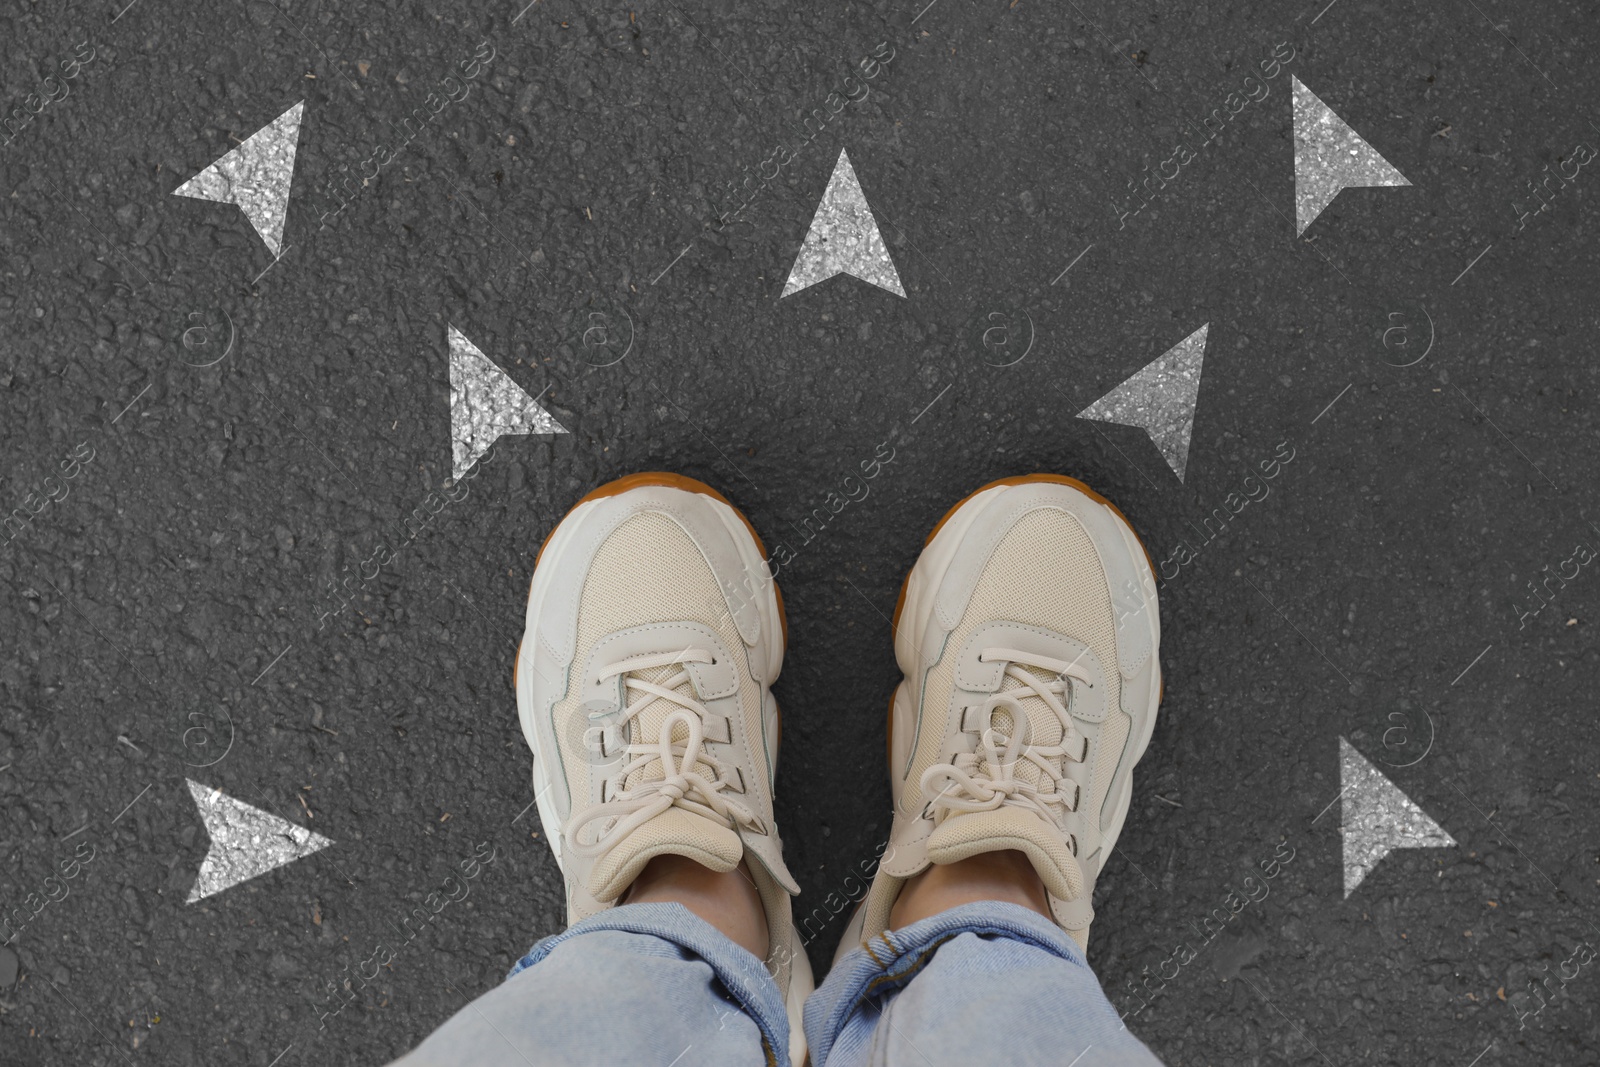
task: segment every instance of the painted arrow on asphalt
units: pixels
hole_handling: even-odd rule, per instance
[[[304,105],[302,100],[173,191],[175,195],[238,205],[275,257],[279,255],[293,175],[299,128]]]
[[[1376,865],[1391,851],[1398,848],[1456,846],[1456,840],[1393,784],[1347,740],[1341,737],[1341,831],[1343,836],[1344,895],[1347,899]]]
[[[906,295],[861,186],[846,153],[842,150],[798,254],[780,299],[838,274],[848,274],[902,297]]]
[[[1180,480],[1185,476],[1209,326],[1208,322],[1077,414],[1079,418],[1138,427],[1146,432]]]
[[[186,903],[192,903],[325,848],[333,843],[330,839],[224,794],[219,790],[188,779],[187,784],[206,826],[211,843]]]
[[[1292,77],[1296,214],[1297,235],[1302,234],[1343,188],[1410,186],[1410,182],[1297,78]]]
[[[568,432],[518,384],[454,326],[448,326],[451,394],[452,478],[460,480],[477,460],[503,435],[563,434]]]

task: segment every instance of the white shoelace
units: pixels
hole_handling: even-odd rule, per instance
[[[626,709],[620,722],[625,724],[660,700],[677,705],[662,722],[657,743],[630,743],[624,751],[633,758],[614,776],[620,781],[659,758],[664,777],[646,781],[605,801],[573,811],[567,830],[567,846],[576,856],[595,857],[608,851],[642,825],[675,805],[733,828],[766,833],[760,818],[720,794],[726,784],[715,759],[703,751],[705,705],[677,690],[690,680],[686,669],[654,683],[635,676],[636,672],[675,665],[715,662],[711,652],[701,649],[689,649],[678,652],[635,656],[614,663],[599,671],[601,681],[621,675],[624,679]],[[581,843],[581,833],[590,823],[612,821],[600,830],[593,842]],[[708,779],[695,768],[703,761],[718,769],[718,779]],[[688,736],[677,745],[671,741],[677,723],[684,724]]]
[[[1064,776],[1056,761],[1064,758],[1081,763],[1086,755],[1086,739],[1077,729],[1061,698],[1067,694],[1068,678],[1092,685],[1092,674],[1076,663],[1008,648],[983,649],[979,662],[1006,662],[1005,675],[1021,685],[992,695],[981,706],[981,713],[989,722],[995,708],[1006,707],[1013,725],[1009,735],[990,726],[981,731],[981,751],[957,754],[951,762],[930,765],[920,778],[921,789],[936,825],[955,814],[988,811],[1007,804],[1033,809],[1054,824],[1059,821],[1053,807],[1076,812],[1078,789],[1068,796],[1057,789]],[[1059,745],[1027,744],[1031,726],[1021,701],[1032,696],[1041,700],[1062,723],[1063,735]],[[1024,760],[1037,767],[1049,790],[1017,777],[1017,769]],[[1032,666],[1056,677],[1045,683],[1027,667]]]

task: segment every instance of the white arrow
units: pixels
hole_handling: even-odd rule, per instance
[[[1143,428],[1182,482],[1185,473],[1209,326],[1208,322],[1078,414],[1081,418]]]
[[[217,789],[187,779],[187,784],[206,826],[211,843],[186,903],[192,903],[266,872],[309,855],[332,844],[330,839],[228,796]]]
[[[503,434],[559,434],[568,432],[524,390],[451,324],[448,328],[451,390],[452,478],[459,480],[479,457]]]
[[[1341,736],[1341,831],[1343,836],[1344,895],[1347,899],[1381,859],[1396,848],[1456,846],[1456,841],[1391,782],[1347,740]]]
[[[793,266],[781,298],[841,273],[849,274],[902,297],[905,293],[861,187],[845,151],[841,150],[838,160]]]
[[[175,190],[176,195],[238,205],[275,257],[279,253],[293,173],[299,127],[304,104],[302,100]]]
[[[1409,186],[1410,182],[1305,86],[1292,75],[1297,236],[1302,233],[1343,188]]]

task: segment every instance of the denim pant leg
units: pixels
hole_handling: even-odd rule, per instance
[[[665,1067],[669,1064],[745,1067],[787,1064],[789,1022],[782,996],[763,962],[678,903],[641,903],[615,907],[538,942],[513,968],[505,982],[465,1006],[394,1067],[566,1067],[570,1065],[619,1064]]]
[[[1159,1067],[1160,1060],[1128,1030],[1108,1000],[1075,941],[1038,913],[1014,904],[987,901],[966,904],[872,939],[840,960],[806,1004],[804,1024],[814,1067],[856,1067],[867,1064],[900,1067],[970,1067],[987,1064],[1021,1067]]]

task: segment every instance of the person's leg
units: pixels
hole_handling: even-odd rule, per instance
[[[960,503],[936,528],[906,583],[894,623],[897,660],[905,676],[892,703],[889,743],[894,819],[887,851],[828,977],[806,1006],[805,1024],[816,1067],[879,1064],[1049,1063],[1059,1065],[1148,1065],[1160,1062],[1122,1024],[1085,960],[1094,884],[1120,833],[1131,796],[1131,771],[1149,741],[1160,693],[1155,582],[1148,558],[1119,511],[1071,479],[1035,475],[991,484]]]
[[[761,961],[680,903],[627,904],[593,916],[539,942],[518,963],[506,981],[465,1006],[393,1067],[563,1067],[601,1063],[670,1063],[687,1052],[683,1062],[734,1067],[776,1061],[787,1043],[789,1026],[783,998]]]
[[[611,483],[583,499],[549,536],[536,566],[516,673],[519,719],[534,756],[534,801],[565,879],[569,928],[536,944],[499,987],[469,1003],[401,1062],[408,1067],[517,1067],[595,1063],[798,1064],[805,1055],[797,1014],[812,981],[790,914],[790,895],[799,891],[783,862],[770,795],[780,724],[770,689],[785,652],[781,604],[763,562],[766,553],[742,516],[712,489],[676,475],[646,474]]]
[[[934,867],[908,881],[893,910],[890,929],[842,956],[807,1003],[805,1024],[815,1064],[822,1067],[886,1064],[941,1067],[989,1062],[1087,1067],[1158,1067],[1160,1061],[1127,1029],[1087,963],[1082,948],[1040,908],[1047,891],[1021,852],[1006,850]]]

